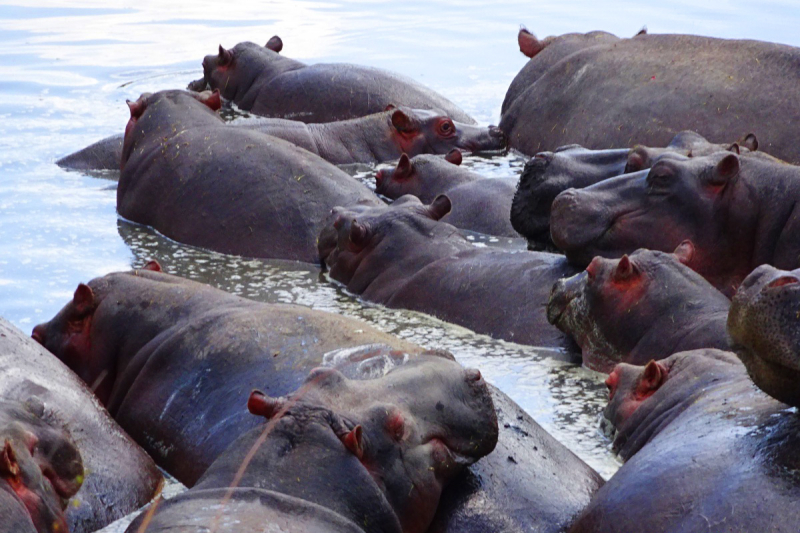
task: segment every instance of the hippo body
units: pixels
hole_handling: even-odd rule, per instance
[[[72,495],[65,513],[70,532],[77,533],[95,531],[143,506],[159,492],[162,482],[162,476],[151,459],[110,418],[84,383],[50,353],[5,320],[0,319],[0,400],[24,403],[28,410],[58,428],[66,431],[80,453],[85,470],[84,481],[76,495]]]
[[[665,146],[678,131],[691,130],[711,139],[725,131],[750,131],[769,132],[769,137],[763,138],[765,151],[789,162],[800,163],[800,154],[791,124],[800,119],[800,101],[795,96],[795,87],[800,65],[800,49],[785,45],[748,40],[730,40],[688,35],[644,34],[577,51],[552,66],[511,103],[502,114],[500,126],[509,138],[509,145],[529,155],[570,143],[577,143],[588,148],[623,148],[638,143],[648,146]],[[743,94],[754,95],[750,98],[742,98]]]
[[[800,197],[800,167],[723,152],[704,157],[688,158],[675,155],[659,158],[650,170],[619,176],[580,190],[571,189],[560,194],[552,204],[551,231],[554,242],[575,265],[586,265],[595,256],[615,258],[639,248],[671,251],[687,238],[694,243],[695,251],[688,265],[729,297],[745,277],[758,265],[769,264],[784,269],[797,269],[800,252],[800,213],[794,208]]]
[[[402,155],[394,170],[380,170],[376,176],[376,192],[394,200],[406,194],[417,196],[424,203],[431,203],[439,194],[446,194],[451,202],[451,210],[442,220],[458,228],[496,236],[511,237],[519,237],[509,221],[511,202],[516,186],[517,178],[485,178],[479,174],[460,168],[461,155],[452,152],[445,158],[421,155],[409,159],[407,155]]]
[[[300,389],[288,398],[271,398],[255,390],[247,402],[249,411],[269,420],[238,438],[209,468],[193,489],[176,499],[184,504],[171,503],[172,509],[196,505],[193,493],[205,494],[216,489],[253,488],[272,494],[271,502],[262,497],[254,511],[262,516],[268,508],[284,531],[304,531],[307,511],[316,528],[320,507],[336,517],[330,531],[362,531],[366,533],[423,533],[431,522],[444,486],[464,468],[494,449],[498,435],[497,420],[487,385],[476,370],[464,369],[450,358],[419,356],[368,380],[351,380],[333,368],[314,369]],[[228,529],[224,531],[263,531],[263,524],[254,529]],[[154,520],[159,526],[165,522],[158,509]],[[208,522],[188,531],[208,531]],[[225,514],[248,514],[249,508],[233,513],[225,508]],[[137,531],[135,522],[128,531]]]
[[[309,65],[284,57],[271,49],[251,42],[241,42],[228,51],[220,46],[219,54],[206,56],[203,61],[204,77],[189,85],[190,89],[201,90],[207,87],[220,90],[223,97],[234,102],[240,108],[261,116],[292,119],[310,123],[346,120],[382,112],[389,105],[440,111],[459,122],[475,124],[474,120],[456,105],[430,89],[408,78],[384,70],[350,64],[321,64]]]
[[[608,373],[620,362],[643,365],[649,361],[663,359],[674,353],[702,348],[730,349],[731,343],[726,331],[726,324],[730,301],[698,274],[683,264],[690,262],[694,247],[688,242],[681,244],[674,255],[644,249],[618,260],[595,258],[585,271],[571,278],[559,280],[553,288],[547,310],[548,320],[576,340],[582,351],[584,365],[594,370]]]
[[[320,255],[330,270],[330,276],[364,299],[393,307],[420,311],[494,337],[524,344],[564,348],[572,346],[563,335],[546,322],[544,303],[552,285],[557,279],[575,274],[575,270],[562,256],[542,253],[511,253],[474,247],[455,227],[439,221],[451,208],[446,196],[439,197],[431,206],[423,206],[416,197],[408,195],[395,201],[391,206],[336,208],[319,239]],[[560,355],[570,359],[572,355]]]
[[[324,354],[339,349],[377,343],[413,353],[422,349],[380,332],[359,321],[291,305],[270,305],[247,300],[202,284],[150,270],[137,270],[125,273],[113,273],[80,286],[69,304],[52,320],[35,328],[34,336],[76,372],[85,382],[94,384],[97,397],[126,431],[153,456],[160,466],[190,487],[212,462],[238,436],[254,426],[257,420],[248,415],[241,401],[256,386],[273,395],[289,394],[302,383],[310,369],[322,364]],[[75,322],[84,325],[80,330],[68,329]]]
[[[127,128],[122,158],[122,172],[117,191],[117,208],[120,215],[132,221],[151,226],[169,238],[221,252],[252,257],[277,258],[314,262],[317,258],[315,246],[320,223],[333,206],[346,202],[381,203],[371,191],[331,164],[286,141],[256,132],[226,126],[218,116],[198,99],[205,98],[182,91],[166,91],[141,97],[132,107],[132,116]]]
[[[714,350],[701,350],[675,354],[660,362],[650,362],[645,368],[620,364],[607,381],[612,396],[604,415],[616,426],[615,448],[627,462],[599,491],[571,528],[569,533],[651,531],[670,533],[746,531],[794,532],[800,522],[800,483],[796,474],[800,465],[800,419],[783,404],[772,399],[756,389],[735,354]]]
[[[729,331],[735,343],[735,351],[745,366],[753,382],[763,391],[780,401],[796,407],[800,406],[800,289],[800,268],[790,272],[763,265],[751,273],[743,282],[733,299],[727,323]]]

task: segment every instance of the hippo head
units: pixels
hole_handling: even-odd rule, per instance
[[[220,93],[216,90],[212,91],[194,92],[178,90],[169,90],[155,93],[143,93],[135,102],[127,101],[130,112],[130,117],[125,129],[120,167],[124,170],[125,166],[138,140],[144,135],[153,135],[159,128],[173,134],[175,123],[171,121],[167,122],[156,120],[153,115],[166,111],[166,117],[179,116],[185,126],[187,117],[182,109],[188,106],[214,114],[221,108]],[[137,127],[140,122],[147,125],[143,128]],[[169,112],[175,110],[174,114],[170,115]],[[205,107],[196,103],[203,103]]]
[[[712,143],[699,134],[693,131],[686,130],[678,133],[665,148],[648,147],[640,145],[635,146],[629,153],[624,173],[631,173],[650,168],[659,157],[666,153],[672,153],[688,157],[701,157],[710,155],[717,152],[728,151],[740,155],[748,155],[758,149],[758,140],[754,134],[749,133],[736,142],[728,144],[718,144]]]
[[[449,358],[423,355],[391,370],[382,377],[366,380],[350,380],[334,368],[319,368],[312,371],[306,382],[291,399],[273,399],[256,392],[251,395],[248,405],[251,412],[271,418],[300,417],[309,411],[322,413],[331,445],[350,458],[349,471],[336,473],[337,479],[351,508],[358,508],[367,497],[361,491],[379,490],[399,522],[404,533],[421,533],[427,530],[434,515],[444,486],[465,467],[494,450],[498,436],[497,420],[488,387],[477,370],[465,369]],[[374,481],[374,488],[355,481],[366,476]],[[297,459],[313,464],[314,457],[305,456]],[[318,476],[318,468],[315,464],[311,475]]]
[[[456,168],[462,163],[462,155],[460,150],[454,148],[444,158],[427,155],[419,155],[410,160],[406,153],[402,154],[394,169],[381,169],[375,175],[376,185],[375,192],[391,199],[396,199],[408,194],[421,197],[426,194],[428,189],[427,184],[432,178],[446,180],[449,173],[454,173]]]
[[[643,366],[639,366],[622,363],[618,364],[609,375],[605,382],[609,392],[609,402],[604,411],[604,418],[616,429],[622,428],[645,401],[656,393],[669,377],[669,367],[667,363],[652,360]]]
[[[800,406],[800,269],[791,272],[780,270],[768,265],[762,265],[752,272],[743,282],[733,299],[728,319],[728,330],[735,343],[735,351],[745,366],[754,383],[765,392],[780,401],[795,406]]]
[[[446,154],[454,148],[472,152],[498,151],[506,148],[506,138],[502,131],[495,126],[481,127],[456,121],[440,112],[389,105],[386,112],[393,141],[403,153],[413,156],[419,154]]]
[[[318,239],[318,246],[320,257],[329,270],[330,277],[346,285],[348,290],[374,301],[384,301],[406,282],[420,268],[431,261],[431,257],[443,256],[457,250],[472,248],[469,242],[451,225],[437,221],[450,212],[451,206],[448,196],[440,195],[429,205],[423,205],[418,198],[407,194],[388,206],[352,206],[348,208],[338,207],[334,208]]]
[[[552,205],[551,234],[555,245],[565,252],[570,262],[586,266],[595,256],[620,257],[639,248],[667,251],[673,250],[684,240],[691,240],[695,245],[695,252],[689,266],[726,294],[731,293],[730,276],[722,273],[736,258],[729,255],[735,249],[731,240],[740,238],[723,229],[737,184],[740,168],[739,155],[724,152],[705,157],[688,158],[672,154],[663,154],[650,169],[609,179],[584,189],[570,189],[558,195]],[[744,205],[737,207],[739,222],[750,224],[754,215]]]
[[[0,489],[4,496],[10,495],[26,511],[37,532],[60,533],[68,531],[64,513],[68,500],[78,492],[83,480],[83,470],[80,453],[64,431],[53,427],[43,420],[44,406],[37,398],[32,398],[24,404],[0,401]],[[4,515],[3,520],[11,519]]]
[[[704,304],[706,294],[722,309],[727,308],[727,299],[712,287],[700,276],[684,265],[691,260],[694,248],[691,241],[684,241],[672,254],[642,249],[616,260],[595,257],[584,272],[557,282],[552,289],[547,309],[548,320],[576,340],[582,349],[584,364],[589,368],[602,372],[610,372],[618,362],[639,363],[631,353],[643,344],[648,348],[643,354],[648,358],[657,356],[652,351],[657,347],[668,356],[675,341],[668,331],[656,331],[663,327],[661,318],[672,317],[668,325],[673,326]],[[707,311],[707,305],[701,311]]]

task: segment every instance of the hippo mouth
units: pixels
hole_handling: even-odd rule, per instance
[[[506,135],[497,126],[489,126],[485,131],[478,135],[474,136],[470,135],[465,138],[461,139],[456,143],[456,147],[474,153],[483,153],[502,152],[507,149],[508,144]]]
[[[201,92],[205,90],[210,89],[210,87],[205,77],[192,81],[187,85],[187,89],[193,91],[197,92]]]

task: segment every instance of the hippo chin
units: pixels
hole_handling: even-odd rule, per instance
[[[607,374],[619,363],[644,364],[650,360],[663,359],[676,352],[704,348],[730,349],[730,342],[725,327],[730,303],[726,297],[684,264],[691,261],[694,248],[690,240],[679,245],[674,254],[645,250],[639,250],[618,260],[595,258],[583,272],[567,279],[559,280],[553,287],[547,309],[548,320],[576,340],[582,351],[584,366]]]
[[[735,343],[735,350],[755,384],[766,393],[780,401],[796,407],[800,406],[800,301],[800,269],[789,272],[766,265],[762,265],[751,273],[743,282],[733,299],[728,320],[728,329]]]
[[[349,64],[321,64],[309,65],[281,56],[275,46],[263,46],[250,42],[243,42],[228,50],[220,45],[218,54],[207,55],[203,61],[204,77],[188,85],[191,90],[218,89],[223,97],[236,103],[240,108],[258,115],[296,120],[310,123],[340,121],[381,112],[390,104],[418,109],[439,110],[457,121],[475,125],[475,120],[446,98],[408,78],[384,70]],[[279,38],[274,37],[269,41],[273,43]]]

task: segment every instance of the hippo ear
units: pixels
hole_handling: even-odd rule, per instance
[[[247,407],[249,412],[254,415],[270,419],[277,415],[284,407],[284,403],[282,400],[272,398],[257,390],[253,390],[248,398]]]
[[[413,164],[407,155],[408,154],[403,153],[400,157],[396,166],[393,176],[396,179],[406,179],[411,177],[413,173],[414,169]]]
[[[723,187],[726,185],[738,175],[740,167],[739,157],[735,154],[731,153],[718,162],[709,180],[709,184],[716,187]]]
[[[141,98],[136,101],[125,100],[128,106],[130,111],[130,117],[136,119],[141,117],[145,109],[145,104]]]
[[[693,258],[694,257],[695,247],[691,240],[685,240],[676,247],[673,253],[676,257],[680,263],[688,266]]]
[[[434,220],[438,221],[451,212],[452,208],[451,201],[448,196],[444,194],[439,194],[427,208],[429,216]]]
[[[218,66],[227,66],[232,62],[233,58],[233,54],[228,50],[226,50],[220,43],[219,47],[218,58]]]
[[[273,51],[274,52],[279,53],[282,51],[283,45],[282,39],[279,36],[273,35],[266,44],[265,47]]]
[[[398,132],[406,134],[411,134],[417,132],[418,128],[416,122],[401,109],[396,109],[393,113],[391,119],[393,125]]]
[[[6,439],[2,452],[0,452],[0,477],[9,478],[18,478],[20,471],[13,448],[10,442]]]
[[[445,156],[445,160],[457,166],[460,166],[463,160],[462,154],[460,150],[456,148],[454,148]]]
[[[749,133],[739,141],[738,140],[739,144],[743,146],[752,152],[757,151],[759,144],[755,134],[753,133]]]
[[[214,92],[209,91],[204,91],[198,94],[197,97],[198,100],[203,103],[213,111],[217,111],[221,108],[222,104],[220,94],[218,89],[214,89]]]
[[[647,26],[643,26],[634,36],[634,37],[643,35],[647,35],[648,31],[648,30]]]
[[[351,223],[349,237],[349,245],[350,251],[358,252],[365,248],[369,241],[369,231],[367,227],[354,219]]]
[[[663,385],[668,376],[668,370],[663,364],[654,360],[650,360],[646,366],[636,390],[636,395],[638,399],[643,399],[650,396]]]
[[[394,104],[390,104],[392,103],[388,104],[387,105],[384,109],[384,111],[390,111],[395,109],[398,107]]]
[[[530,58],[534,57],[547,45],[537,39],[535,35],[528,31],[525,27],[521,27],[518,34],[518,44],[521,53]]]
[[[142,268],[143,270],[147,270],[157,272],[162,272],[162,268],[158,261],[154,260],[151,260],[146,263]]]
[[[92,289],[87,285],[80,283],[75,292],[73,298],[73,304],[75,305],[76,309],[79,314],[84,314],[90,311],[94,307],[95,299]]]
[[[738,155],[741,153],[740,147],[738,143],[735,142],[728,146],[729,147],[725,150],[734,153]]]
[[[637,172],[646,168],[646,159],[647,159],[644,148],[637,146],[630,151],[628,156],[626,166],[624,170],[625,174]]]
[[[628,280],[638,274],[638,270],[634,263],[629,258],[626,253],[620,260],[614,272],[614,279],[618,281]]]
[[[364,454],[363,435],[362,425],[357,425],[352,430],[344,435],[341,440],[345,447],[360,460],[362,459]]]

